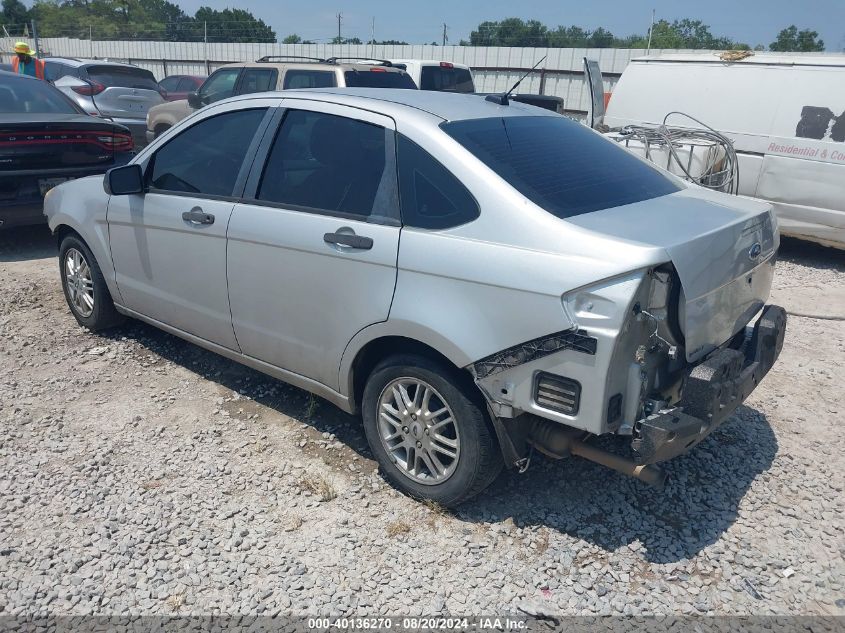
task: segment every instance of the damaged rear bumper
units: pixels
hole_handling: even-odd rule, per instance
[[[786,311],[778,306],[768,305],[764,309],[754,328],[747,328],[745,338],[738,350],[732,348],[719,350],[691,369],[685,379],[682,398],[676,407],[662,410],[635,424],[632,446],[639,464],[652,464],[668,460],[686,452],[701,441],[727,419],[754,389],[773,366],[782,348],[786,329]]]

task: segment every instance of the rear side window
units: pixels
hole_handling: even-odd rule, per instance
[[[253,138],[265,114],[267,109],[250,109],[227,112],[204,120],[181,132],[157,151],[148,170],[148,182],[151,187],[158,190],[205,195],[224,196],[232,195],[236,180]]]
[[[345,83],[347,87],[393,88],[405,89],[418,89],[412,78],[407,73],[401,72],[389,72],[382,68],[375,68],[373,69],[346,71],[344,74]]]
[[[289,110],[281,125],[265,167],[256,197],[260,200],[304,210],[314,210],[378,221],[397,217],[395,155],[392,131],[363,121],[311,111]]]
[[[517,190],[540,207],[560,218],[566,218],[603,209],[621,206],[674,193],[680,189],[674,182],[615,143],[603,138],[585,126],[563,117],[551,116],[529,117],[513,117],[477,119],[440,124],[444,130]]]
[[[441,91],[463,93],[473,93],[475,90],[471,74],[468,69],[443,66],[423,66],[421,70],[420,85],[421,90]]]
[[[52,62],[45,62],[45,77],[48,81],[53,82],[68,74],[69,68],[63,64]]]
[[[112,66],[88,66],[87,73],[89,78],[108,87],[117,87],[141,89],[158,90],[158,85],[152,73],[148,70],[134,67]]]
[[[196,78],[184,77],[180,81],[176,90],[180,92],[189,92],[194,91],[200,86],[202,82],[197,80]]]
[[[444,229],[469,222],[479,217],[479,208],[474,198],[459,180],[440,163],[418,145],[399,134],[398,154],[400,193],[403,225],[428,229]]]
[[[245,94],[261,92],[272,91],[276,89],[278,74],[277,70],[273,69],[262,69],[246,68],[243,72],[238,90],[238,94]]]
[[[336,76],[334,72],[326,71],[298,70],[295,69],[286,71],[283,87],[285,89],[303,89],[332,87],[336,87]]]

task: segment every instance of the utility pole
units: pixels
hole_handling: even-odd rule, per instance
[[[210,69],[208,53],[208,44],[207,25],[207,21],[204,21],[204,50],[206,73],[208,75],[210,75]]]
[[[91,24],[89,24],[89,43],[90,55],[91,59],[94,59],[93,40],[93,28]]]
[[[341,27],[342,19],[342,14],[343,13],[339,12],[336,17],[337,17],[338,31],[337,39],[337,43],[340,44],[342,43]]]
[[[655,8],[652,12],[652,17],[647,46],[647,56],[650,50],[655,20]]]
[[[371,41],[370,51],[371,55],[374,55],[375,39],[375,17],[372,18],[371,29]]]
[[[445,47],[447,40],[448,42],[447,32],[447,28],[448,28],[446,23],[443,23],[442,44]]]
[[[36,20],[31,20],[32,32],[32,37],[33,37],[36,56],[40,56],[40,50],[36,24]]]

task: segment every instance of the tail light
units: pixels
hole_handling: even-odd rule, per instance
[[[446,62],[442,61],[439,64],[441,68],[454,68],[454,64],[450,62]]]
[[[89,81],[86,85],[78,86],[73,86],[72,90],[77,93],[84,96],[91,96],[99,94],[105,90],[106,86],[96,81]]]
[[[97,135],[97,139],[100,143],[116,152],[126,152],[134,150],[134,141],[131,135],[120,133],[103,133]]]
[[[386,69],[378,67],[373,67],[369,69],[372,72],[387,72]]]

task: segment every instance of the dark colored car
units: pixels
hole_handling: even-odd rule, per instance
[[[206,76],[182,75],[171,75],[158,82],[160,88],[166,101],[174,101],[187,99],[189,93],[197,91],[206,79]]]
[[[44,194],[53,187],[68,180],[103,173],[112,167],[124,164],[133,156],[134,145],[129,130],[122,125],[88,115],[62,93],[47,82],[30,77],[0,71],[0,228],[46,222],[42,212]]]

